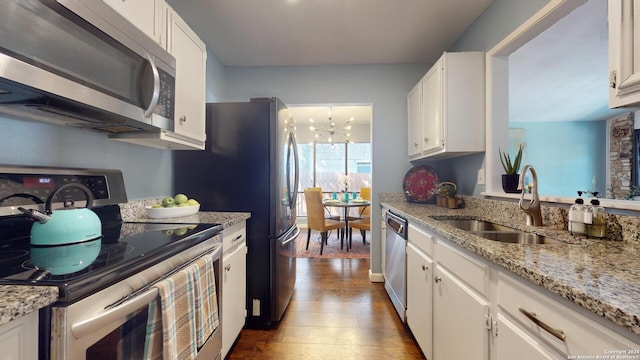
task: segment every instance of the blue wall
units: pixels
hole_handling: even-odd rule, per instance
[[[526,140],[527,144],[522,163],[531,164],[535,167],[539,181],[538,190],[540,194],[573,197],[577,195],[577,190],[595,190],[604,196],[606,183],[606,121],[577,121],[573,122],[532,122],[510,123],[510,128],[521,128],[526,130]],[[592,182],[595,175],[596,183],[595,189]],[[565,159],[572,159],[568,163]]]

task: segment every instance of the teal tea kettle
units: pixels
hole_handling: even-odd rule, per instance
[[[44,246],[67,245],[74,244],[97,239],[102,237],[102,229],[101,222],[98,216],[90,209],[93,203],[93,196],[90,190],[86,186],[76,183],[69,183],[59,187],[47,198],[45,210],[45,214],[36,210],[20,208],[18,209],[36,221],[31,228],[31,245]],[[84,192],[86,199],[86,207],[82,208],[75,208],[73,200],[65,200],[63,209],[51,210],[52,203],[55,196],[62,191],[71,188],[76,188]]]

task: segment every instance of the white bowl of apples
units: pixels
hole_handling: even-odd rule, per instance
[[[145,207],[146,216],[149,218],[159,219],[160,218],[170,218],[187,216],[197,214],[200,208],[200,204],[194,199],[190,199],[184,194],[178,194],[173,197],[164,197],[160,203]]]

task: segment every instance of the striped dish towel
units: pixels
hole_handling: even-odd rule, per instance
[[[197,347],[201,348],[213,332],[219,325],[218,306],[216,294],[216,288],[213,258],[211,254],[207,254],[190,266],[193,270],[195,282],[195,314]]]
[[[159,297],[149,305],[149,315],[147,325],[147,337],[145,343],[145,359],[154,360],[170,359],[181,360],[195,359],[197,353],[195,333],[195,316],[194,279],[192,271],[188,268],[177,272],[168,278],[155,284],[159,291]]]
[[[213,261],[212,255],[208,253],[184,269],[177,272],[168,278],[155,284],[159,291],[159,297],[149,305],[147,328],[147,334],[145,344],[145,359],[152,360],[184,360],[195,359],[198,350],[204,343],[219,324]]]

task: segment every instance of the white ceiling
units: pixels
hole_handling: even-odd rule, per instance
[[[171,5],[201,37],[211,52],[226,66],[278,66],[393,63],[418,63],[431,64],[460,37],[470,24],[491,4],[491,0],[168,0]]]

